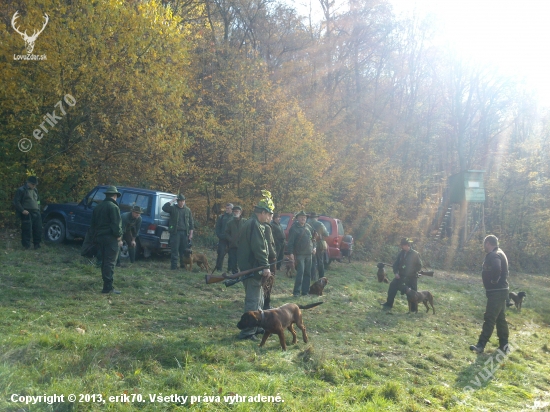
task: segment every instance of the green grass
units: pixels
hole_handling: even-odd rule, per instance
[[[123,294],[108,296],[100,294],[102,284],[100,272],[79,256],[79,244],[49,245],[38,251],[23,252],[12,241],[0,241],[0,411],[166,410],[245,411],[270,410],[293,411],[422,411],[426,410],[495,411],[548,410],[550,399],[550,312],[550,279],[546,276],[517,274],[511,279],[512,290],[528,292],[522,313],[510,309],[507,315],[515,351],[507,357],[489,380],[482,377],[496,345],[496,335],[487,348],[487,354],[477,356],[469,352],[468,345],[476,342],[481,327],[485,298],[479,275],[437,271],[434,278],[421,278],[419,288],[434,293],[436,315],[424,312],[408,316],[406,300],[399,296],[391,315],[381,311],[379,303],[384,301],[388,285],[377,283],[373,262],[333,263],[325,275],[330,280],[323,297],[291,298],[293,280],[278,274],[272,298],[274,306],[295,301],[306,304],[321,299],[326,303],[303,313],[310,340],[307,344],[300,340],[282,353],[277,337],[271,337],[262,349],[253,341],[238,341],[236,324],[242,312],[244,293],[242,286],[205,285],[204,276],[195,266],[193,273],[169,270],[169,259],[155,257],[115,271],[115,286]],[[70,394],[101,394],[104,399],[119,395],[141,395],[146,402],[71,403],[65,397]],[[65,395],[64,403],[27,405],[10,402],[11,395]],[[223,395],[280,396],[284,403],[223,403]],[[149,394],[167,396],[175,394],[189,396],[186,404],[149,402]],[[189,404],[191,396],[219,396],[221,401]],[[207,251],[210,263],[214,264],[214,252]],[[477,389],[468,393],[468,385]],[[292,340],[287,332],[287,345]]]

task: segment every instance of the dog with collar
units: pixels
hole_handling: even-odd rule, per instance
[[[249,311],[243,314],[237,326],[241,330],[253,327],[260,327],[265,330],[262,340],[259,346],[263,346],[271,334],[278,334],[282,350],[286,351],[287,348],[284,335],[284,330],[287,329],[292,333],[293,339],[292,344],[297,344],[297,336],[293,326],[294,322],[300,330],[301,329],[304,342],[307,343],[308,339],[306,332],[306,328],[302,320],[302,315],[301,310],[309,309],[324,303],[322,302],[317,302],[305,306],[288,303],[277,308],[263,311]]]

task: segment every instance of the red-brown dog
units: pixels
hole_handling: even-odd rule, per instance
[[[199,268],[208,272],[210,269],[207,259],[205,254],[201,253],[193,253],[188,256],[184,256],[182,260],[187,270],[192,271],[192,267],[193,263],[196,263],[199,267]]]
[[[328,284],[328,281],[326,277],[322,277],[313,284],[311,285],[309,290],[309,294],[314,295],[322,296],[324,287]]]
[[[305,306],[289,303],[277,308],[263,311],[250,311],[243,314],[237,326],[240,330],[253,327],[262,327],[265,331],[261,342],[259,346],[262,347],[271,334],[278,334],[282,350],[286,351],[286,344],[284,334],[284,329],[288,329],[292,333],[293,337],[292,345],[297,343],[297,336],[293,326],[294,322],[300,330],[301,329],[304,342],[307,343],[308,339],[306,332],[306,328],[303,323],[301,310],[309,309],[324,303],[322,302],[317,302]]]

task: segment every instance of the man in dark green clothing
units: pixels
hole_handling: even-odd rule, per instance
[[[115,186],[109,186],[105,192],[105,199],[97,206],[93,210],[90,228],[90,236],[98,246],[99,251],[102,257],[102,264],[101,268],[102,272],[103,286],[102,293],[113,293],[117,294],[121,293],[113,288],[113,280],[115,264],[117,260],[119,249],[122,245],[122,228],[120,210],[116,201],[121,195]]]
[[[273,222],[271,223],[273,235],[275,241],[275,245],[277,256],[277,262],[276,269],[280,270],[284,256],[284,252],[286,237],[283,229],[280,223],[281,218],[279,214],[275,213],[273,216]]]
[[[259,267],[265,266],[266,268],[257,272],[254,276],[243,280],[243,284],[245,289],[245,297],[244,312],[261,310],[263,305],[262,280],[272,274],[269,269],[268,248],[263,224],[268,219],[268,215],[273,212],[271,207],[272,202],[269,202],[264,199],[258,203],[251,218],[244,222],[240,231],[238,245],[238,265],[241,271]],[[257,340],[256,335],[264,332],[263,328],[255,327],[242,329],[239,335],[239,339],[246,339]]]
[[[404,285],[416,291],[417,291],[418,272],[422,269],[422,262],[417,251],[413,250],[411,246],[412,242],[410,239],[402,238],[400,244],[401,250],[394,262],[393,269],[395,276],[389,286],[387,300],[383,305],[384,309],[392,309],[397,292],[403,290]],[[414,307],[410,310],[414,312],[415,308]]]
[[[290,260],[296,262],[296,276],[293,294],[294,297],[300,297],[300,291],[303,296],[308,294],[310,286],[311,264],[312,256],[315,252],[312,239],[312,229],[310,225],[306,223],[307,217],[305,211],[301,211],[295,215],[295,220],[289,232],[289,238],[285,254],[289,256]]]
[[[309,216],[309,220],[308,222],[314,231],[314,235],[317,239],[315,244],[316,252],[312,257],[311,281],[315,281],[320,278],[324,277],[324,265],[326,249],[326,242],[324,238],[329,235],[325,225],[317,220],[320,215],[312,211]]]
[[[30,176],[27,180],[26,184],[17,189],[13,202],[13,204],[21,220],[21,242],[24,249],[30,249],[31,238],[34,245],[34,249],[40,249],[42,230],[42,224],[40,210],[40,202],[37,189],[38,181],[36,176]]]
[[[233,217],[232,210],[234,204],[228,203],[225,208],[225,213],[219,216],[216,223],[215,228],[215,233],[219,240],[217,247],[217,258],[215,270],[222,271],[223,269],[223,262],[226,254],[228,250],[228,242],[225,231],[227,224]],[[228,271],[232,268],[228,267]],[[229,267],[229,261],[228,264]]]
[[[237,205],[232,208],[233,216],[231,220],[227,224],[225,230],[225,236],[227,240],[228,244],[228,263],[229,269],[232,273],[236,273],[239,271],[238,266],[237,256],[238,244],[239,232],[242,225],[246,220],[242,218],[242,208]]]
[[[184,255],[190,252],[189,241],[193,238],[194,223],[191,211],[185,204],[185,196],[182,194],[178,194],[177,198],[163,205],[162,210],[170,215],[169,222],[171,257],[171,269],[176,271],[178,262],[178,256],[180,261],[180,266],[183,270],[185,266],[183,262]]]
[[[484,249],[486,253],[482,269],[482,279],[486,292],[487,302],[481,334],[476,345],[471,345],[469,349],[479,354],[483,352],[485,347],[491,336],[496,325],[497,333],[499,340],[499,350],[506,354],[509,352],[509,334],[508,325],[505,316],[506,301],[509,293],[509,286],[507,281],[508,273],[508,261],[506,256],[499,246],[497,237],[493,235],[488,235],[484,240]]]
[[[137,205],[134,205],[131,211],[123,213],[121,216],[123,235],[123,239],[127,244],[130,261],[131,263],[135,263],[136,240],[139,235],[140,230],[142,222],[141,215],[143,211],[141,207]],[[121,264],[120,263],[120,253],[118,258],[117,265]]]

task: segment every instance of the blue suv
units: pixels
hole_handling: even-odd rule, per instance
[[[117,201],[122,213],[129,211],[133,205],[138,205],[143,209],[142,218],[142,224],[137,242],[137,252],[147,258],[154,252],[170,252],[169,245],[168,214],[162,211],[162,205],[176,198],[175,194],[139,188],[125,187],[118,187],[118,191],[122,194]],[[44,207],[42,218],[44,225],[45,240],[54,243],[61,243],[66,239],[83,238],[88,230],[91,222],[93,209],[105,199],[105,192],[108,186],[102,185],[96,187],[87,194],[80,203],[51,204]]]

